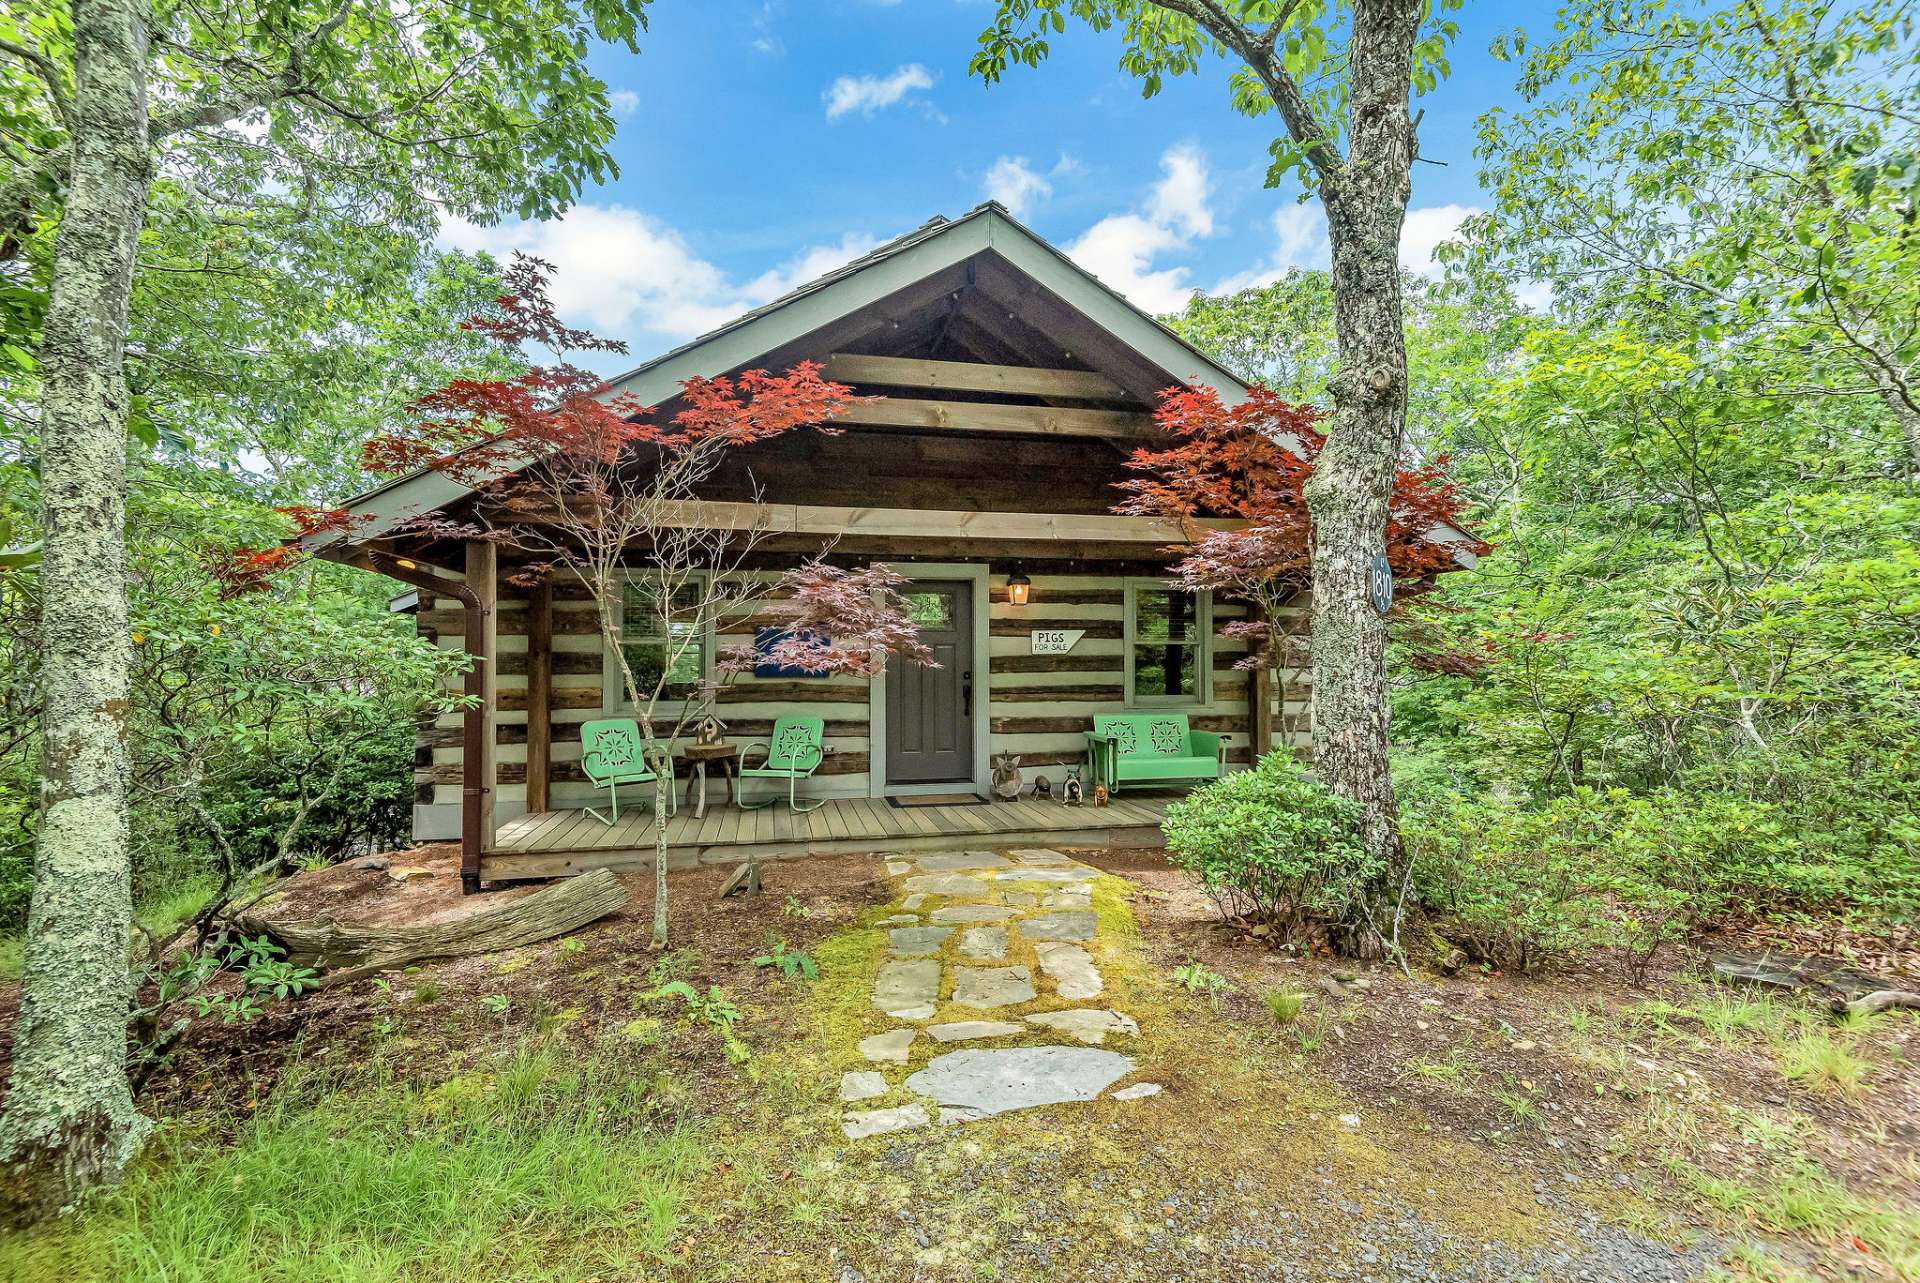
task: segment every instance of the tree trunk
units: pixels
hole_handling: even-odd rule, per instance
[[[655,760],[656,782],[653,799],[656,854],[655,867],[655,895],[652,931],[649,948],[655,951],[665,950],[668,942],[668,897],[667,874],[668,843],[667,832],[669,791],[675,787],[674,767],[670,749],[662,747]]]
[[[1386,868],[1349,921],[1349,950],[1373,958],[1384,952],[1379,928],[1390,919],[1390,899],[1402,884],[1402,858],[1388,757],[1387,627],[1369,598],[1369,564],[1384,551],[1390,496],[1404,436],[1408,387],[1397,254],[1410,189],[1413,131],[1408,102],[1412,45],[1423,6],[1413,0],[1357,3],[1350,49],[1351,87],[1348,158],[1319,184],[1329,226],[1339,370],[1332,384],[1334,411],[1328,437],[1305,491],[1313,526],[1312,701],[1316,776],[1334,791],[1364,806],[1364,845]]]
[[[33,891],[25,940],[23,993],[4,1120],[0,1118],[0,1215],[17,1222],[71,1207],[89,1187],[118,1178],[150,1127],[134,1108],[127,1072],[131,898],[125,797],[128,763],[125,741],[130,659],[123,537],[128,401],[123,359],[132,271],[151,179],[145,78],[149,7],[140,0],[75,0],[72,7],[76,78],[70,183],[56,242],[52,289],[41,356],[44,382],[40,463],[44,496],[43,719],[42,795]]]

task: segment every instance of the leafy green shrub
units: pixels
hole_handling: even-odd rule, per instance
[[[1807,867],[1768,805],[1724,794],[1659,790],[1645,794],[1581,788],[1538,806],[1498,799],[1429,794],[1410,807],[1402,826],[1422,903],[1451,917],[1454,935],[1487,962],[1521,972],[1597,947],[1619,949],[1630,978],[1641,980],[1662,948],[1702,924],[1736,913],[1751,913],[1788,885],[1814,886],[1820,871]]]
[[[1345,909],[1376,869],[1356,835],[1360,807],[1331,793],[1288,756],[1270,753],[1253,770],[1234,773],[1204,786],[1168,808],[1163,827],[1173,864],[1197,876],[1225,918],[1271,922],[1290,936],[1297,935],[1311,914],[1336,914]]]

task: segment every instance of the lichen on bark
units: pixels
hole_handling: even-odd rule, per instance
[[[4,1118],[0,1116],[0,1217],[16,1223],[69,1208],[92,1186],[117,1179],[149,1130],[134,1106],[126,1070],[131,908],[126,801],[128,762],[125,736],[130,660],[123,529],[128,402],[123,361],[133,266],[151,180],[146,82],[149,7],[137,0],[76,0],[72,7],[75,80],[72,156],[40,361],[43,372],[41,474],[44,508],[42,658],[44,696],[41,810],[24,953],[24,983]]]

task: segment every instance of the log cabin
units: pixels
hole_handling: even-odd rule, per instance
[[[879,397],[837,420],[838,434],[794,433],[741,449],[709,481],[702,497],[714,520],[764,529],[758,549],[771,569],[817,554],[830,540],[839,559],[889,564],[902,575],[939,667],[896,664],[874,679],[745,676],[718,692],[729,740],[764,739],[779,713],[800,711],[824,718],[826,758],[803,790],[828,804],[802,815],[782,806],[681,808],[668,824],[670,864],[831,852],[1032,844],[1155,844],[1168,790],[1119,793],[1104,807],[1059,801],[1066,771],[1084,764],[1095,714],[1175,709],[1193,729],[1218,734],[1227,765],[1243,765],[1278,743],[1308,743],[1306,674],[1280,683],[1235,668],[1245,647],[1222,632],[1246,607],[1172,589],[1165,577],[1180,532],[1157,520],[1113,514],[1128,452],[1164,438],[1150,417],[1164,388],[1206,384],[1234,405],[1248,394],[1243,382],[989,202],[956,219],[939,218],[611,381],[609,391],[665,406],[686,379],[822,362],[827,376]],[[416,763],[415,837],[461,841],[466,886],[651,863],[651,807],[637,806],[611,826],[584,811],[595,795],[580,766],[582,722],[630,712],[583,586],[562,576],[534,588],[515,588],[496,544],[411,534],[422,515],[457,511],[471,492],[444,473],[424,470],[345,503],[351,522],[316,551],[402,580],[421,633],[476,657],[466,684],[476,706],[421,726]],[[1003,753],[1018,758],[1020,800],[990,802],[993,761]],[[660,620],[636,610],[620,634],[643,662]],[[704,664],[724,638],[703,645]]]

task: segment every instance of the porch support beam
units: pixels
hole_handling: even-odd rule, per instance
[[[465,581],[477,599],[482,620],[479,651],[471,651],[473,664],[480,674],[482,737],[479,746],[467,745],[463,763],[463,821],[470,819],[477,827],[482,845],[491,845],[495,827],[497,711],[498,707],[497,657],[498,607],[498,545],[486,540],[466,541]],[[478,890],[478,873],[476,869],[473,889]]]
[[[882,386],[975,391],[1020,395],[1100,400],[1131,400],[1129,392],[1099,372],[843,353],[833,353],[826,363],[826,377],[841,381]]]
[[[1186,534],[1177,523],[1152,517],[944,510],[899,509],[712,501],[686,501],[664,505],[656,520],[663,526],[758,533],[771,536],[787,534],[848,535],[895,538],[945,538],[984,543],[1010,542],[1157,545],[1186,542]],[[1238,529],[1245,523],[1229,520],[1206,520],[1196,523],[1205,529]]]
[[[1003,434],[1091,438],[1164,443],[1165,435],[1154,426],[1151,416],[1143,412],[1118,411],[887,397],[849,406],[832,422],[834,427],[850,426],[915,430],[943,430]]]

